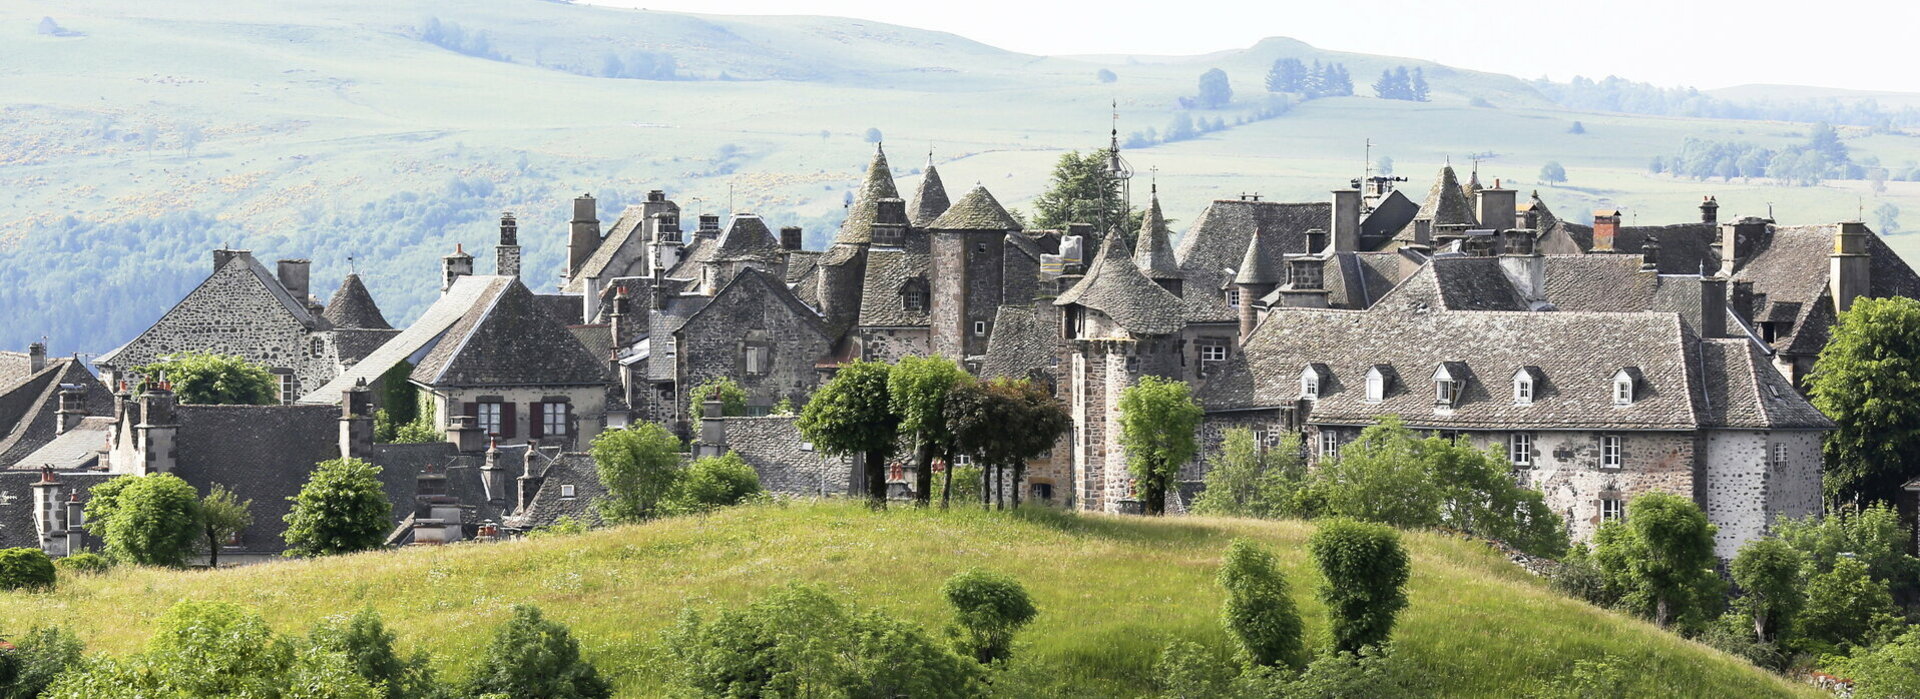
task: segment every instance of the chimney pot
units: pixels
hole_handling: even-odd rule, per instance
[[[797,251],[802,249],[803,243],[803,229],[798,226],[786,226],[781,228],[780,233],[780,240],[782,248],[789,251]]]
[[[29,374],[36,374],[45,369],[47,364],[47,345],[43,342],[34,342],[29,345],[28,353],[29,357]]]

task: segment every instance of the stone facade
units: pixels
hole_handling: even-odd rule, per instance
[[[717,425],[718,435],[710,446],[717,452],[733,451],[754,468],[766,490],[774,494],[796,496],[828,496],[848,493],[854,458],[825,455],[815,450],[800,434],[794,417],[787,416],[718,418],[710,420]]]

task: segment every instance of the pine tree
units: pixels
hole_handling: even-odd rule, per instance
[[[1372,86],[1377,96],[1383,99],[1398,99],[1394,74],[1388,70],[1383,70],[1379,78]]]
[[[1427,83],[1420,68],[1415,67],[1412,72],[1412,76],[1409,89],[1410,100],[1421,102],[1425,102],[1429,101],[1429,88]]]
[[[1317,59],[1307,71],[1300,90],[1310,99],[1321,96],[1325,89],[1323,65]]]

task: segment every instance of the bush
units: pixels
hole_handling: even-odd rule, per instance
[[[165,358],[161,361],[133,369],[135,374],[145,377],[140,387],[143,391],[153,386],[148,382],[164,380],[172,385],[179,401],[185,404],[253,405],[274,405],[280,402],[279,383],[267,369],[237,356],[189,353]]]
[[[58,572],[69,574],[100,574],[106,572],[113,566],[108,558],[92,552],[82,552],[54,560],[54,566]]]
[[[1886,585],[1871,578],[1865,564],[1853,558],[1841,558],[1836,561],[1831,571],[1810,578],[1805,587],[1806,600],[1795,629],[1803,639],[1824,644],[1866,646],[1874,645],[1872,636],[1877,629],[1889,624],[1896,611]]]
[[[544,619],[537,608],[529,605],[515,605],[510,619],[497,630],[467,688],[469,695],[497,693],[512,697],[542,697],[558,699],[603,699],[613,695],[612,687],[600,677],[595,667],[581,658],[578,644],[564,624]]]
[[[1342,652],[1323,654],[1315,658],[1297,679],[1285,683],[1283,692],[1269,693],[1266,696],[1283,696],[1289,699],[1393,699],[1427,696],[1425,683],[1421,682],[1408,661],[1388,647],[1367,646],[1354,653]]]
[[[60,675],[44,695],[55,699],[133,699],[149,697],[309,697],[333,699],[380,699],[383,695],[353,671],[346,656],[311,647],[299,648],[274,634],[257,612],[231,603],[184,601],[176,604],[160,617],[143,653],[122,661],[102,656]]]
[[[381,546],[394,525],[392,508],[384,486],[379,479],[380,467],[356,458],[340,458],[319,463],[293,501],[291,509],[284,517],[287,527],[283,536],[289,547],[286,553],[291,556],[317,556],[357,552]]]
[[[1169,645],[1163,650],[1155,668],[1155,676],[1160,678],[1163,699],[1212,699],[1229,696],[1234,692],[1233,684],[1240,671],[1231,661],[1191,641],[1180,641]]]
[[[1253,665],[1281,667],[1298,667],[1304,654],[1301,621],[1289,592],[1286,579],[1275,567],[1272,553],[1248,540],[1235,540],[1226,552],[1217,580],[1227,594],[1221,608],[1221,623],[1235,640],[1246,658]]]
[[[16,639],[13,652],[0,653],[0,699],[33,699],[42,695],[58,676],[70,668],[78,666],[83,660],[84,645],[75,635],[59,627],[35,629]]]
[[[143,565],[179,567],[185,564],[186,557],[197,549],[202,532],[199,493],[190,485],[173,474],[153,474],[144,476],[121,476],[108,483],[125,482],[114,493],[104,513],[104,541],[108,555],[117,560]],[[92,521],[94,512],[89,507],[88,520]]]
[[[1871,650],[1859,649],[1838,669],[1855,680],[1853,699],[1909,699],[1920,695],[1920,628],[1908,631],[1900,638]]]
[[[594,439],[589,449],[597,474],[607,490],[607,496],[597,504],[602,519],[609,523],[628,523],[642,521],[657,515],[658,506],[672,495],[680,461],[680,440],[656,423],[639,422],[625,428],[606,430]]]
[[[942,593],[955,611],[954,626],[949,632],[955,639],[955,651],[973,658],[981,664],[990,664],[1011,657],[1014,634],[1038,614],[1025,588],[1011,576],[975,569],[956,574],[943,584]]]
[[[1410,572],[1410,563],[1396,532],[1387,526],[1344,519],[1331,519],[1322,524],[1309,540],[1309,548],[1324,578],[1316,592],[1327,608],[1333,651],[1358,654],[1364,646],[1382,646],[1389,641],[1397,613],[1407,605],[1404,587]]]
[[[425,653],[404,660],[394,648],[395,635],[385,628],[379,614],[369,607],[350,617],[331,617],[316,624],[309,636],[309,642],[314,648],[344,656],[356,674],[375,687],[384,687],[386,699],[416,699],[439,696]]]
[[[762,490],[756,471],[733,451],[722,456],[701,458],[693,462],[677,479],[668,509],[675,512],[700,512],[739,504]]]
[[[577,535],[589,531],[589,526],[583,521],[571,515],[562,515],[554,520],[552,524],[530,530],[526,536],[531,539]]]
[[[1575,661],[1568,672],[1543,681],[1529,696],[1535,699],[1605,699],[1628,696],[1629,684],[1625,668],[1619,666],[1619,659],[1610,655],[1599,659]]]
[[[695,387],[688,397],[691,409],[697,415],[704,415],[704,404],[708,401],[717,401],[721,403],[721,415],[726,416],[746,416],[748,396],[746,392],[739,384],[729,377],[718,377],[707,381]]]
[[[1762,641],[1755,635],[1753,618],[1747,612],[1731,612],[1724,614],[1695,639],[1703,644],[1744,659],[1757,666],[1777,671],[1784,670],[1787,663],[1787,657],[1775,643]]]
[[[1560,559],[1550,575],[1549,581],[1551,586],[1562,593],[1600,607],[1610,607],[1619,600],[1607,585],[1605,576],[1585,544],[1576,544]]]
[[[0,550],[0,590],[41,590],[53,586],[56,579],[55,567],[51,559],[39,548],[17,547]]]

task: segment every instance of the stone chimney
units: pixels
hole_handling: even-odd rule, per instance
[[[591,194],[584,194],[573,201],[573,217],[570,223],[570,234],[568,248],[568,276],[572,277],[578,272],[586,260],[596,251],[601,240],[600,223],[597,218],[597,204]]]
[[[617,350],[628,342],[630,302],[626,286],[622,284],[617,284],[608,314],[610,335]]]
[[[140,395],[137,400],[141,422],[134,426],[136,452],[143,463],[137,466],[137,475],[172,472],[177,462],[175,444],[178,427],[176,415],[177,400],[168,382],[163,379],[159,384]]]
[[[69,555],[86,549],[84,505],[80,500],[78,490],[69,490],[67,499],[62,503],[64,511],[65,535],[64,554]]]
[[[342,392],[342,411],[339,421],[339,449],[342,458],[366,458],[373,452],[374,438],[374,405],[371,391],[363,378]]]
[[[1700,206],[1701,216],[1701,221],[1706,224],[1711,225],[1716,225],[1718,221],[1718,210],[1719,206],[1715,196],[1710,195],[1703,198],[1703,202]]]
[[[1362,192],[1357,189],[1338,189],[1332,191],[1333,198],[1332,217],[1330,228],[1332,235],[1332,243],[1336,252],[1358,252],[1362,202]]]
[[[1745,321],[1751,324],[1754,310],[1754,296],[1751,280],[1735,280],[1730,283],[1729,298],[1729,309]]]
[[[1863,222],[1849,221],[1840,223],[1830,260],[1829,290],[1837,312],[1845,312],[1851,308],[1855,300],[1871,293],[1871,258],[1868,253],[1867,238],[1871,234]]]
[[[1658,237],[1654,235],[1649,235],[1642,245],[1642,263],[1640,269],[1644,272],[1659,272],[1659,252],[1660,248]]]
[[[726,426],[722,411],[723,407],[719,400],[708,400],[701,403],[701,433],[696,455],[700,457],[721,456],[727,452]]]
[[[517,479],[517,497],[515,513],[525,513],[530,506],[532,500],[542,485],[543,477],[535,475],[533,453],[531,448],[526,455],[522,473]]]
[[[496,247],[496,275],[519,278],[521,270],[521,249],[517,241],[517,223],[513,212],[503,212],[500,221],[499,243]]]
[[[785,226],[780,229],[780,242],[783,249],[789,251],[800,251],[803,247],[803,229],[798,226]]]
[[[1499,264],[1504,275],[1531,307],[1544,303],[1544,276],[1545,258],[1538,254],[1533,230],[1520,228],[1511,228],[1502,232],[1503,242],[1503,253],[1499,258]]]
[[[1722,267],[1719,274],[1731,277],[1755,252],[1768,231],[1768,220],[1750,216],[1740,218],[1737,222],[1720,224],[1720,240],[1718,244]]]
[[[1615,244],[1621,217],[1620,211],[1614,209],[1603,209],[1593,211],[1592,241],[1591,252],[1612,252],[1616,250]]]
[[[34,496],[34,522],[39,548],[47,554],[56,556],[65,555],[64,547],[66,536],[65,510],[60,500],[61,484],[51,466],[42,466],[40,479],[30,485]]]
[[[1728,336],[1726,318],[1728,307],[1728,281],[1725,277],[1707,276],[1700,279],[1700,304],[1701,324],[1698,331],[1702,338],[1719,338]]]
[[[28,349],[29,365],[29,374],[37,374],[46,368],[48,359],[48,349],[45,342],[35,342],[30,344]]]
[[[1500,231],[1516,227],[1517,222],[1516,211],[1516,191],[1502,187],[1500,181],[1496,179],[1492,188],[1481,188],[1477,193],[1477,220],[1482,227]]]
[[[449,419],[449,426],[446,431],[448,441],[455,445],[457,451],[466,454],[480,453],[485,447],[487,436],[484,430],[478,425],[475,417],[468,415],[455,415]]]
[[[449,290],[460,277],[473,275],[473,256],[464,252],[463,245],[457,244],[455,253],[443,257],[443,283],[442,290],[443,294]]]
[[[717,214],[700,214],[698,217],[698,227],[696,231],[696,235],[701,237],[712,238],[718,236],[721,231],[720,222],[720,216]]]
[[[504,466],[500,462],[502,451],[498,448],[497,441],[490,439],[481,469],[482,484],[490,504],[497,508],[503,507],[507,504],[506,493],[507,478]]]
[[[906,202],[899,197],[881,198],[876,203],[877,207],[874,220],[871,226],[871,235],[874,246],[897,246],[903,244],[909,221],[906,211]]]
[[[223,246],[223,247],[212,252],[213,271],[217,272],[225,266],[228,262],[237,257],[249,256],[251,251],[230,249]]]
[[[286,290],[296,301],[304,306],[308,304],[310,293],[309,281],[311,264],[309,260],[303,259],[285,259],[277,261],[277,275],[282,285]]]
[[[56,428],[58,433],[64,434],[76,427],[87,415],[87,387],[83,384],[63,384],[59,387],[58,400],[58,409],[56,415]]]

